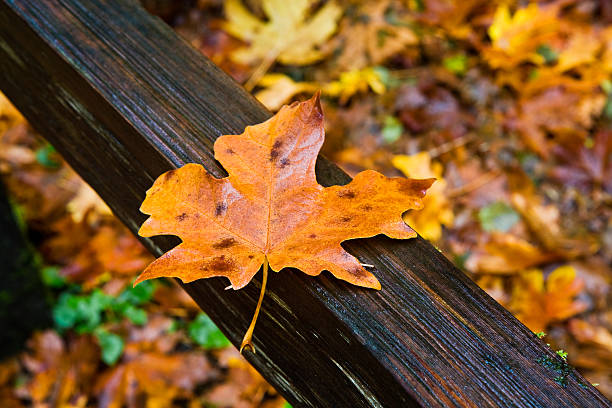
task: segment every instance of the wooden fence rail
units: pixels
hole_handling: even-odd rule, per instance
[[[559,406],[611,406],[607,400],[571,368],[567,370],[567,386],[558,385],[562,360],[435,249],[424,240],[395,241],[381,236],[372,239],[348,241],[345,247],[363,262],[371,264],[384,289],[378,292],[350,286],[326,274],[314,278],[289,270],[272,275],[254,338],[257,354],[247,353],[248,360],[295,406],[329,407],[486,406],[554,407]],[[0,88],[99,194],[134,233],[145,217],[137,211],[146,191],[159,174],[188,162],[198,162],[218,178],[226,174],[213,157],[212,144],[220,134],[241,133],[245,126],[266,120],[271,114],[215,66],[178,37],[160,20],[149,15],[134,0],[1,0],[0,5]],[[198,281],[183,286],[235,345],[239,343],[251,317],[261,284],[259,275],[245,290],[225,291],[226,279],[218,278]],[[350,178],[323,157],[317,161],[317,176],[322,185],[345,184]],[[176,238],[142,240],[156,256],[176,244]]]

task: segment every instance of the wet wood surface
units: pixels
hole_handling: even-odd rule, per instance
[[[338,281],[326,272],[316,279],[291,269],[272,274],[253,340],[258,354],[246,353],[247,360],[294,406],[326,407],[491,406],[540,407],[574,406],[579,407],[611,406],[608,401],[541,341],[422,238],[400,241],[380,237],[348,241],[343,246],[363,262],[374,265],[373,272],[382,283],[382,291],[363,289]],[[147,14],[136,1],[66,0],[55,1],[5,0],[0,1],[0,87],[34,126],[92,186],[134,233],[146,217],[137,210],[147,190],[159,174],[189,162],[201,163],[211,174],[222,178],[226,173],[213,158],[212,145],[219,135],[241,133],[245,126],[263,121],[272,115],[230,78],[181,39],[160,20]],[[223,277],[197,281],[183,286],[235,345],[239,344],[252,316],[261,283],[261,273],[241,291],[224,291],[227,281]],[[322,185],[345,184],[350,178],[327,159],[318,158],[316,175]],[[178,242],[175,238],[143,239],[143,243],[158,256]],[[563,387],[560,375],[567,379]]]

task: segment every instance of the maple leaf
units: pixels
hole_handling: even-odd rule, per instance
[[[525,61],[537,64],[542,64],[546,61],[537,51],[539,45],[551,43],[556,37],[559,24],[557,16],[560,5],[555,3],[547,6],[540,6],[536,3],[531,3],[527,7],[518,9],[511,17],[509,8],[507,4],[500,5],[496,11],[491,25],[487,31],[492,41],[492,45],[489,49],[485,49],[485,58],[493,68],[502,68],[509,69]]]
[[[249,65],[259,63],[245,87],[251,90],[276,59],[283,64],[306,65],[315,62],[323,58],[324,54],[318,47],[330,37],[336,29],[337,21],[342,12],[339,6],[333,1],[328,2],[306,21],[308,11],[315,2],[311,0],[293,0],[289,2],[281,0],[262,0],[262,7],[269,20],[265,22],[252,15],[244,6],[240,0],[228,0],[225,4],[225,9],[228,20],[224,27],[227,32],[244,41],[249,42],[251,46],[235,50],[231,55],[236,62]]]
[[[340,54],[337,60],[337,64],[342,70],[357,71],[368,66],[381,64],[390,57],[403,51],[410,46],[417,46],[418,38],[411,28],[407,27],[408,22],[400,20],[401,16],[408,13],[398,3],[390,0],[367,2],[358,5],[356,10],[351,10],[342,21],[339,32],[335,39],[333,46]]]
[[[585,302],[573,299],[583,290],[584,283],[576,277],[576,272],[573,266],[566,265],[553,270],[545,281],[542,271],[538,270],[529,270],[520,275],[514,288],[510,308],[521,321],[534,332],[544,331],[551,322],[564,320],[586,310],[588,306]]]
[[[359,286],[380,289],[380,284],[373,274],[365,270],[358,260],[343,249],[340,243],[346,239],[371,237],[381,233],[396,239],[414,238],[416,234],[402,219],[402,213],[409,209],[423,208],[422,198],[435,179],[416,180],[401,178],[388,178],[375,171],[362,171],[347,185],[324,188],[317,183],[314,169],[317,156],[324,139],[323,117],[318,94],[306,102],[285,106],[271,119],[258,125],[246,127],[244,134],[220,136],[214,144],[215,157],[229,173],[229,177],[217,179],[207,173],[201,165],[191,163],[161,175],[148,192],[140,211],[152,216],[140,227],[139,235],[146,237],[163,234],[178,235],[184,242],[148,266],[135,283],[162,276],[177,277],[184,282],[215,276],[226,276],[235,290],[244,287],[264,263],[264,292],[268,265],[275,271],[291,266],[315,277],[326,269],[338,278]]]

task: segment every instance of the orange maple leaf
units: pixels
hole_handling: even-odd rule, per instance
[[[533,331],[537,332],[545,330],[551,323],[565,320],[588,309],[588,304],[576,298],[582,291],[584,287],[584,281],[577,277],[575,268],[569,264],[556,268],[545,280],[543,271],[537,269],[527,270],[520,275],[513,289],[512,299],[509,306],[517,318]]]
[[[365,270],[358,260],[343,249],[340,243],[346,239],[371,237],[381,233],[393,238],[404,239],[416,237],[416,233],[402,220],[402,213],[409,209],[423,208],[422,198],[435,179],[418,180],[401,178],[388,178],[375,171],[360,172],[349,185],[324,188],[316,182],[315,162],[324,139],[323,117],[318,94],[308,101],[283,107],[273,118],[261,124],[247,127],[242,135],[228,135],[218,138],[214,145],[215,157],[229,173],[229,177],[218,179],[208,174],[201,165],[192,163],[162,174],[148,192],[140,211],[152,216],[140,227],[139,235],[147,237],[162,234],[178,235],[184,242],[148,266],[135,282],[163,276],[178,277],[184,282],[215,276],[226,276],[235,290],[248,284],[263,263],[264,275],[260,302],[264,293],[268,266],[277,271],[292,266],[313,277],[326,269],[338,278],[359,286],[380,289],[380,284],[373,274]]]

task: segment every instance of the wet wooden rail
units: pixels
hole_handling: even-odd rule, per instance
[[[296,407],[518,406],[523,407],[610,406],[609,402],[577,373],[569,369],[565,388],[559,382],[561,359],[425,240],[395,241],[381,236],[371,239],[350,241],[344,246],[364,263],[372,264],[383,289],[379,291],[360,289],[337,280],[325,273],[315,279],[290,269],[272,275],[255,335],[256,356],[247,352],[247,359]],[[135,233],[145,217],[137,211],[147,189],[159,174],[188,162],[200,162],[216,177],[226,174],[213,157],[212,146],[219,134],[240,133],[245,126],[266,120],[271,114],[244,90],[180,38],[160,20],[147,14],[135,0],[0,0],[0,88],[111,207],[117,216]],[[227,281],[221,278],[197,281],[184,287],[234,344],[239,344],[257,301],[261,278],[259,274],[251,284],[241,291],[224,291]],[[316,174],[322,185],[345,184],[350,178],[328,160],[319,157]],[[142,240],[156,256],[176,244],[176,238]]]

